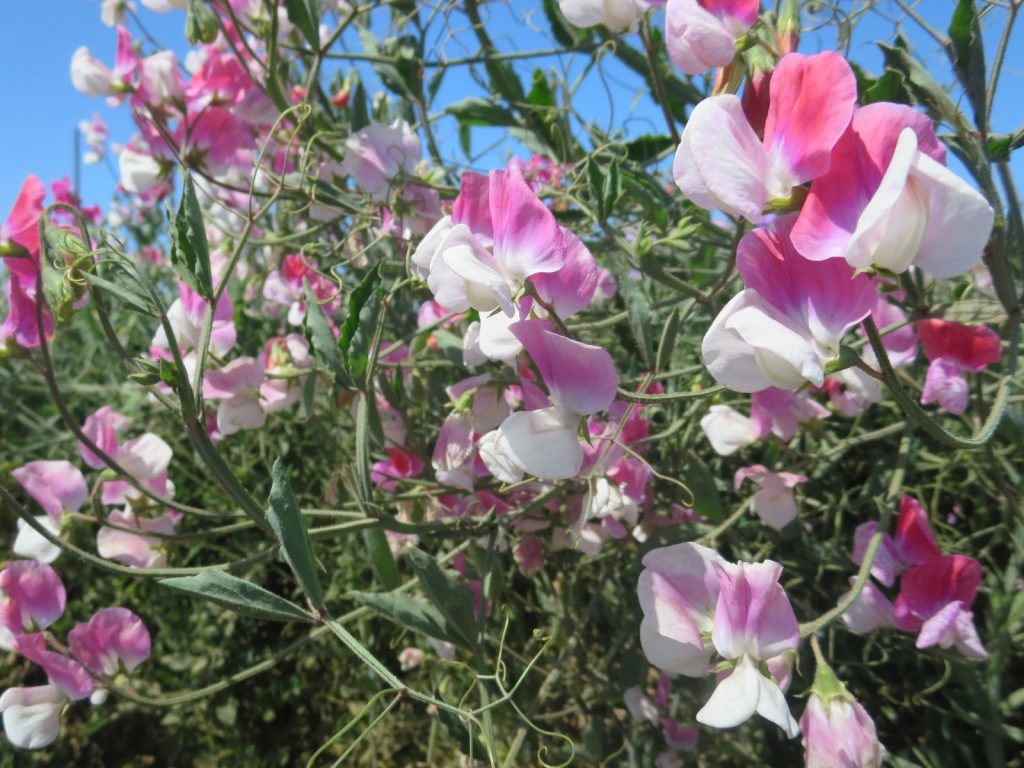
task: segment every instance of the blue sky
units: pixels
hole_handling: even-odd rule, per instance
[[[48,182],[74,172],[74,131],[78,122],[98,112],[110,127],[112,141],[127,141],[133,130],[127,109],[111,109],[101,100],[78,95],[69,82],[69,62],[76,47],[86,45],[100,59],[112,63],[115,33],[100,22],[98,0],[34,0],[9,4],[5,11],[7,35],[0,49],[0,79],[4,84],[6,116],[0,123],[0,216],[9,209],[25,175],[33,172]],[[640,80],[611,64],[603,70],[614,102],[614,119],[609,110],[609,92],[596,73],[590,76],[579,94],[579,102],[594,106],[598,122],[634,135],[663,128],[662,116],[641,90]],[[501,49],[533,49],[549,47],[539,0],[513,0],[483,6],[491,16],[490,32]],[[1015,130],[1024,120],[1024,38],[1017,28],[1010,45],[994,113],[993,128],[1000,133]],[[880,72],[881,59],[874,41],[892,39],[893,23],[903,15],[892,0],[882,0],[856,26],[849,57],[874,73]],[[184,13],[156,14],[143,8],[138,12],[149,33],[163,45],[184,52]],[[81,166],[81,190],[86,204],[104,204],[110,199],[116,179],[108,166]],[[943,83],[952,79],[939,46],[909,23],[903,26],[914,47]],[[557,68],[574,77],[590,57],[580,54],[560,60],[549,58],[517,63],[516,68],[527,85],[533,67]],[[477,91],[464,68],[447,74],[437,104],[449,103]],[[935,27],[945,30],[954,4],[951,0],[927,0],[919,4],[923,14]],[[990,56],[995,49],[1004,12],[996,8],[984,20],[986,53]],[[438,125],[438,138],[445,155],[459,156],[454,125],[449,119]],[[475,43],[456,32],[446,38],[445,53],[450,57],[475,53]],[[810,51],[836,45],[832,28],[807,35],[800,49]],[[502,133],[477,131],[474,135],[474,150]],[[493,150],[495,164],[512,149],[507,143]],[[1023,157],[1013,163],[1017,176],[1022,175]]]

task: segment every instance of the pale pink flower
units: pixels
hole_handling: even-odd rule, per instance
[[[564,17],[574,26],[585,28],[603,25],[613,33],[636,32],[639,20],[650,3],[643,0],[559,0],[559,7]]]
[[[397,120],[392,124],[372,123],[346,138],[344,149],[343,171],[354,179],[357,186],[368,194],[376,202],[387,203],[391,197],[392,187],[414,173],[422,155],[422,147],[418,136],[404,120]]]
[[[797,518],[798,509],[792,489],[798,484],[806,482],[808,478],[802,475],[786,472],[771,472],[761,465],[755,465],[737,470],[734,477],[734,486],[737,490],[747,478],[760,488],[752,497],[751,508],[765,524],[779,531]]]
[[[0,573],[0,630],[5,628],[9,634],[4,635],[5,641],[1,647],[10,647],[10,635],[16,636],[28,631],[45,629],[62,615],[66,604],[66,594],[64,586],[56,572],[48,565],[31,560],[15,560],[8,563]]]
[[[80,663],[59,653],[49,650],[42,631],[30,634],[23,634],[15,637],[13,644],[16,652],[43,668],[51,684],[55,686],[71,701],[78,701],[89,697],[95,690],[94,680]]]
[[[750,126],[738,96],[726,94],[711,97],[697,104],[686,124],[674,162],[673,175],[681,191],[698,206],[743,217],[756,225],[768,203],[788,202],[794,188],[829,171],[831,151],[850,123],[856,97],[856,81],[848,63],[835,51],[809,56],[793,53],[782,58],[770,81],[770,101],[763,142]]]
[[[12,470],[11,474],[43,509],[53,521],[59,522],[65,512],[77,511],[88,497],[88,488],[84,477],[79,469],[66,460],[56,461],[37,460]]]
[[[262,407],[260,389],[265,379],[265,374],[262,364],[253,357],[238,358],[217,370],[207,372],[204,379],[203,393],[205,398],[220,401],[217,411],[217,422],[218,430],[224,437],[243,429],[257,429],[263,427],[266,422],[266,413]]]
[[[858,108],[848,129],[835,148],[829,172],[814,181],[792,235],[795,247],[807,258],[817,260],[841,257],[856,268],[878,267],[893,272],[904,272],[911,264],[938,278],[966,273],[979,262],[993,225],[994,213],[984,197],[945,167],[945,149],[937,139],[931,121],[922,113],[906,106],[881,102]]]
[[[60,713],[67,699],[57,687],[51,684],[41,686],[8,688],[0,698],[0,710],[2,714],[4,731],[8,741],[12,746],[22,749],[41,749],[51,744],[59,735],[61,726]]]
[[[723,456],[731,455],[741,448],[755,441],[756,437],[752,420],[727,405],[712,405],[706,415],[701,418],[700,425],[716,453]]]
[[[824,699],[816,692],[811,695],[800,721],[805,752],[805,768],[879,768],[886,751],[878,739],[874,722],[860,703],[847,694],[832,695]]]
[[[706,641],[714,626],[714,611],[720,591],[719,578],[714,566],[725,561],[714,551],[693,543],[683,543],[650,551],[643,558],[644,569],[638,581],[638,597],[644,616],[640,629],[641,645],[648,660],[655,666],[667,672],[701,678],[708,673],[714,648]]]
[[[423,662],[425,656],[422,649],[415,647],[405,647],[399,654],[398,659],[401,671],[405,672],[410,671],[420,666]]]
[[[665,37],[670,58],[685,74],[698,75],[710,69],[729,65],[738,53],[737,43],[746,33],[758,18],[759,0],[668,0],[666,8],[666,22]]]
[[[895,626],[895,621],[892,604],[878,588],[869,580],[841,618],[853,634],[867,634],[882,628]],[[849,593],[844,593],[840,598],[840,602],[846,599]],[[856,577],[850,577],[851,586],[856,581]]]
[[[151,107],[160,107],[169,102],[180,102],[184,96],[184,83],[178,65],[177,59],[173,51],[162,51],[140,60],[140,77],[137,93],[142,102]]]
[[[795,436],[803,424],[818,419],[828,418],[829,414],[828,410],[818,402],[812,399],[807,391],[794,391],[771,387],[751,394],[751,419],[756,437],[760,437],[771,433],[787,442]]]
[[[654,724],[658,723],[659,711],[657,705],[639,686],[632,686],[624,692],[623,699],[630,716],[634,723],[648,722]]]
[[[102,557],[136,568],[153,568],[166,567],[167,557],[162,536],[174,535],[181,516],[168,512],[154,519],[137,516],[129,507],[122,510],[114,510],[107,517],[108,526],[102,526],[97,533],[96,541],[98,554]]]
[[[105,143],[109,135],[109,129],[97,113],[88,121],[84,120],[79,122],[78,129],[89,149],[83,156],[83,162],[88,165],[98,164],[105,154]]]

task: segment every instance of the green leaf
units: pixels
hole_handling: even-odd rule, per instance
[[[285,559],[314,608],[321,610],[324,606],[324,598],[312,545],[307,528],[291,489],[282,461],[278,457],[272,468],[272,485],[266,517],[282,548]]]
[[[318,299],[307,283],[304,285],[306,312],[303,322],[304,334],[313,352],[314,358],[324,370],[331,374],[337,383],[352,387],[352,382],[347,376],[333,331]]]
[[[340,332],[337,342],[345,368],[352,379],[358,385],[362,380],[368,364],[369,349],[374,330],[373,326],[380,300],[380,261],[366,275],[360,283],[350,294],[348,300],[348,314]]]
[[[476,647],[476,623],[473,612],[473,593],[457,573],[441,568],[433,558],[418,549],[411,549],[407,557],[428,599],[446,620],[452,642],[457,642],[471,649]]]
[[[725,517],[722,501],[711,472],[701,459],[695,455],[691,455],[684,477],[684,482],[691,491],[694,497],[692,507],[696,513],[705,517],[713,523],[720,523]]]
[[[655,370],[661,372],[668,370],[678,335],[680,324],[680,315],[679,308],[674,308],[663,328],[657,351]]]
[[[121,300],[128,309],[149,317],[154,317],[158,315],[157,309],[148,296],[139,292],[133,291],[122,285],[105,279],[91,272],[82,272],[78,275],[95,287]]]
[[[194,45],[201,42],[207,44],[213,43],[219,32],[219,26],[216,15],[202,0],[191,0],[186,18],[185,29],[185,38]]]
[[[300,30],[314,50],[319,50],[320,43],[318,30],[320,17],[318,0],[284,0],[288,20]]]
[[[409,595],[398,593],[373,593],[354,591],[348,594],[357,601],[372,608],[386,618],[402,627],[439,639],[451,642],[445,619],[435,607],[426,601]]]
[[[527,103],[534,107],[555,108],[555,100],[554,95],[547,77],[543,71],[539,68],[534,70],[532,77],[532,86],[527,98]]]
[[[894,45],[879,43],[887,67],[900,75],[907,90],[915,102],[925,107],[934,119],[944,121],[953,126],[958,132],[969,133],[971,128],[965,117],[950,96],[934,78],[919,60],[911,54],[904,39],[898,36]]]
[[[208,243],[200,207],[190,175],[184,174],[181,200],[170,231],[171,241],[171,251],[170,256],[173,268],[183,281],[205,299],[213,300],[213,282]]]
[[[948,31],[953,47],[954,66],[958,77],[971,101],[976,121],[983,122],[986,112],[986,98],[985,67],[981,31],[975,6],[973,0],[958,0]]]
[[[651,308],[647,298],[635,283],[631,282],[624,283],[620,282],[624,289],[622,293],[625,300],[630,330],[647,368],[652,368],[655,358]]]
[[[158,583],[174,590],[197,595],[213,603],[229,609],[239,614],[267,620],[284,622],[299,621],[312,623],[316,620],[311,614],[289,601],[257,585],[219,570],[210,569],[193,576],[163,579]]]
[[[513,112],[486,99],[475,97],[468,97],[446,107],[445,112],[455,117],[461,125],[470,126],[514,126],[519,125],[520,121]]]
[[[675,146],[675,142],[670,137],[647,134],[627,142],[625,146],[627,155],[630,160],[638,163],[645,164],[659,158],[664,153]]]
[[[901,76],[892,69],[886,71],[869,86],[866,90],[862,91],[862,104],[866,105],[879,102],[890,102],[908,104],[912,101],[903,84]]]

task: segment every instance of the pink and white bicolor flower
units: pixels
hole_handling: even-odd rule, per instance
[[[54,569],[48,565],[31,560],[16,560],[8,563],[0,573],[0,648],[11,651],[14,638],[28,631],[45,629],[63,614],[66,603],[66,594],[64,585]]]
[[[771,560],[760,563],[715,563],[720,589],[716,605],[711,639],[721,657],[736,662],[733,670],[720,681],[712,696],[695,717],[698,722],[714,727],[724,728],[733,727],[749,719],[755,712],[781,727],[791,739],[799,734],[799,727],[790,712],[783,692],[774,678],[766,676],[760,669],[760,664],[797,648],[800,637],[798,624],[787,596],[778,581],[783,567]]]
[[[832,150],[850,123],[856,97],[856,80],[847,62],[834,51],[809,56],[793,53],[782,58],[770,81],[770,102],[762,142],[747,119],[739,97],[728,93],[711,97],[697,104],[686,124],[674,161],[673,176],[682,193],[698,206],[743,217],[756,225],[767,205],[788,205],[794,188],[828,172]]]
[[[68,645],[73,655],[93,673],[110,677],[118,674],[122,667],[129,673],[150,656],[151,640],[149,632],[142,620],[130,610],[122,607],[108,607],[97,611],[87,622],[77,624],[68,634]]]
[[[34,519],[55,535],[59,535],[61,521],[65,513],[77,511],[88,497],[88,488],[84,477],[78,468],[67,461],[49,461],[42,460],[31,462],[12,471],[12,475],[25,489],[47,514]],[[12,549],[16,554],[46,563],[54,562],[62,551],[19,518],[18,533]]]
[[[566,261],[566,247],[561,230],[553,215],[527,184],[516,165],[507,169],[490,171],[489,177],[473,173],[464,173],[461,191],[451,215],[440,220],[419,245],[412,258],[415,271],[425,278],[437,302],[450,311],[461,312],[473,308],[484,314],[500,309],[509,318],[516,315],[515,298],[530,276],[560,270]]]
[[[0,698],[0,711],[2,715],[4,731],[8,741],[12,746],[22,749],[42,749],[55,741],[61,730],[60,713],[67,699],[57,687],[51,684],[41,686],[8,688]]]
[[[836,145],[829,171],[813,182],[792,236],[795,247],[808,259],[819,260],[841,257],[856,268],[879,268],[898,273],[913,265],[938,278],[963,274],[979,263],[992,228],[995,214],[985,198],[945,166],[945,149],[936,137],[930,118],[910,107],[881,102],[857,109],[848,130]]]
[[[493,450],[511,464],[541,479],[565,479],[577,476],[583,464],[584,455],[577,437],[578,427],[585,416],[604,410],[614,401],[618,382],[614,364],[608,352],[602,348],[569,339],[552,332],[549,320],[522,320],[511,327],[538,369],[549,391],[550,406],[513,413],[505,419],[499,427]]]
[[[354,179],[358,187],[370,195],[375,202],[387,203],[392,195],[392,190],[403,177],[414,175],[422,154],[422,147],[418,136],[404,120],[397,120],[392,124],[372,123],[346,138],[344,149],[344,158],[341,165],[343,171]]]
[[[668,0],[666,8],[666,23],[665,36],[669,55],[675,65],[688,75],[698,75],[710,69],[729,65],[738,53],[737,43],[757,20],[760,0]]]
[[[715,551],[694,543],[688,542],[649,551],[643,558],[644,569],[638,581],[638,597],[644,616],[640,628],[641,645],[649,662],[665,672],[702,678],[710,672],[710,661],[714,651],[709,639],[714,625],[714,612],[720,591],[719,578],[714,565],[726,562]]]
[[[747,286],[720,311],[704,338],[701,351],[706,367],[717,381],[732,391],[755,392],[772,387],[793,390],[807,383],[817,386],[824,384],[826,363],[838,355],[841,336],[868,315],[876,301],[877,292],[867,275],[854,276],[854,269],[841,260],[811,261],[802,257],[793,247],[789,237],[796,216],[790,215],[777,219],[772,229],[755,229],[743,237],[737,250],[737,267]]]

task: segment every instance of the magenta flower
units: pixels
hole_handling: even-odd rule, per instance
[[[93,673],[111,677],[117,674],[122,667],[129,673],[150,656],[151,646],[150,634],[141,619],[131,611],[122,607],[110,607],[99,610],[85,623],[78,623],[68,634],[68,645],[73,655]]]
[[[809,382],[815,386],[823,385],[825,364],[838,355],[841,336],[870,312],[878,296],[867,275],[855,276],[853,268],[839,260],[816,262],[802,258],[789,240],[795,216],[778,218],[773,229],[755,229],[742,238],[737,253],[737,267],[747,287],[722,309],[702,341],[702,357],[712,376],[727,388],[742,392],[755,392],[772,387],[793,390]]]
[[[895,626],[906,631],[920,630],[916,643],[917,648],[937,646],[944,648],[954,647],[968,658],[983,660],[988,656],[973,625],[973,615],[970,609],[981,581],[981,566],[975,559],[962,555],[951,555],[934,559],[911,569],[901,577],[900,592],[894,604]]]
[[[668,0],[666,8],[666,22],[665,37],[670,58],[685,74],[698,75],[710,69],[729,65],[738,53],[737,43],[757,20],[760,0]]]
[[[372,481],[386,491],[394,491],[397,486],[396,480],[411,478],[421,474],[424,467],[423,461],[416,455],[401,448],[392,446],[387,449],[389,460],[374,463],[371,469],[371,477]]]
[[[994,213],[984,197],[945,167],[945,149],[936,137],[932,123],[925,115],[907,106],[879,102],[856,110],[849,129],[836,146],[828,173],[815,180],[792,234],[794,246],[808,259],[820,260],[841,257],[856,268],[876,267],[899,273],[914,265],[939,278],[962,274],[978,263],[992,228]]]
[[[1002,355],[1001,341],[997,333],[984,326],[971,326],[930,317],[917,323],[917,331],[930,362],[921,399],[922,404],[938,403],[941,407],[953,414],[964,414],[968,404],[968,384],[964,374],[965,370],[977,372],[999,361]]]
[[[894,537],[884,534],[870,573],[885,586],[892,586],[900,574],[909,568],[941,557],[941,553],[936,543],[927,518],[927,514],[917,499],[906,494],[901,497],[898,520]],[[869,542],[879,526],[875,521],[861,524],[855,531],[853,552],[851,558],[855,564],[861,565]]]
[[[750,126],[738,96],[726,94],[711,97],[697,104],[686,124],[674,161],[673,176],[682,193],[698,206],[743,217],[756,225],[767,205],[788,204],[795,187],[825,174],[829,170],[831,151],[849,125],[856,97],[856,82],[848,63],[837,53],[827,52],[811,56],[793,53],[783,57],[770,80],[770,100],[763,142]]]

